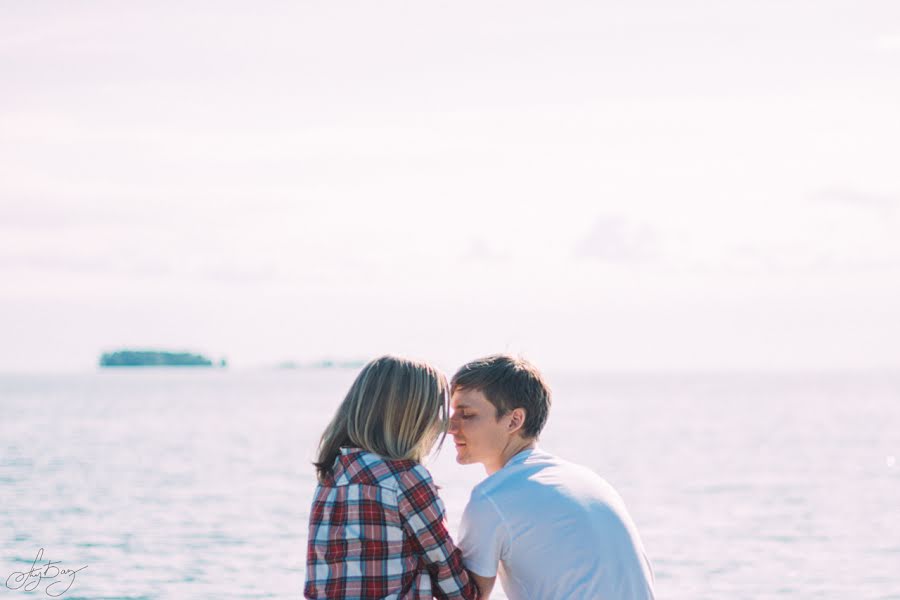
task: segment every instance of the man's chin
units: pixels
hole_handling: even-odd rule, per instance
[[[457,447],[456,461],[458,464],[465,465],[472,464],[473,460],[469,457],[465,451],[462,451]]]

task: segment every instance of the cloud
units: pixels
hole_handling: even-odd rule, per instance
[[[117,225],[127,220],[126,216],[120,211],[101,206],[86,206],[83,202],[79,204],[61,201],[51,201],[27,195],[15,200],[3,199],[0,203],[0,230],[19,231],[50,231],[66,229],[76,226]]]
[[[874,44],[879,49],[887,51],[900,51],[900,34],[889,34],[885,35],[882,35],[875,39]]]
[[[883,215],[893,214],[900,206],[900,197],[864,192],[848,188],[833,187],[824,189],[814,194],[812,198],[815,203],[847,206],[854,207],[869,211],[873,211]]]
[[[804,212],[781,218],[770,227],[759,230],[761,234],[754,239],[745,239],[720,252],[729,268],[775,272],[802,272],[839,273],[868,271],[895,270],[900,263],[900,244],[897,237],[897,216],[900,212],[900,197],[863,191],[847,187],[832,186],[808,195]]]
[[[575,248],[575,256],[614,262],[642,262],[658,257],[658,239],[656,234],[647,224],[634,222],[617,215],[607,215],[597,218],[588,234],[578,242]]]
[[[255,263],[251,261],[243,262],[214,264],[208,264],[187,273],[188,276],[214,282],[230,284],[259,283],[273,281],[279,279],[279,271],[275,266],[263,262]]]
[[[113,260],[88,256],[78,256],[74,254],[58,255],[23,255],[11,256],[0,254],[0,269],[19,269],[43,272],[64,272],[74,274],[101,273],[115,272],[119,268],[117,263]]]
[[[81,252],[74,248],[53,251],[5,252],[0,247],[0,272],[23,271],[51,276],[60,275],[82,276],[89,275],[119,282],[124,278],[149,278],[184,281],[200,281],[224,284],[260,283],[278,280],[281,274],[273,262],[257,257],[239,257],[217,256],[210,253],[197,251],[181,257],[162,254],[159,247],[149,247],[143,252],[125,251],[119,253]]]
[[[497,251],[481,237],[472,237],[469,241],[469,245],[462,258],[467,261],[493,261],[505,259],[507,256]]]

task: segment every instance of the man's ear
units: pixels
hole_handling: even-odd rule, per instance
[[[524,408],[519,407],[514,409],[510,413],[510,419],[508,427],[509,429],[509,433],[513,433],[521,430],[525,422],[526,412]]]

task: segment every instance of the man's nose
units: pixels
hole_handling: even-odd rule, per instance
[[[454,435],[459,432],[458,431],[458,422],[451,418],[449,422],[449,426],[448,431],[449,434]]]

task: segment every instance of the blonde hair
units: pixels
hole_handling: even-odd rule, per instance
[[[442,444],[448,428],[450,391],[447,379],[441,372],[428,364],[387,355],[372,360],[359,373],[333,418],[322,434],[315,464],[319,481],[324,482],[330,473],[342,446],[357,447],[390,459],[410,459],[419,462],[428,454],[440,435]]]

